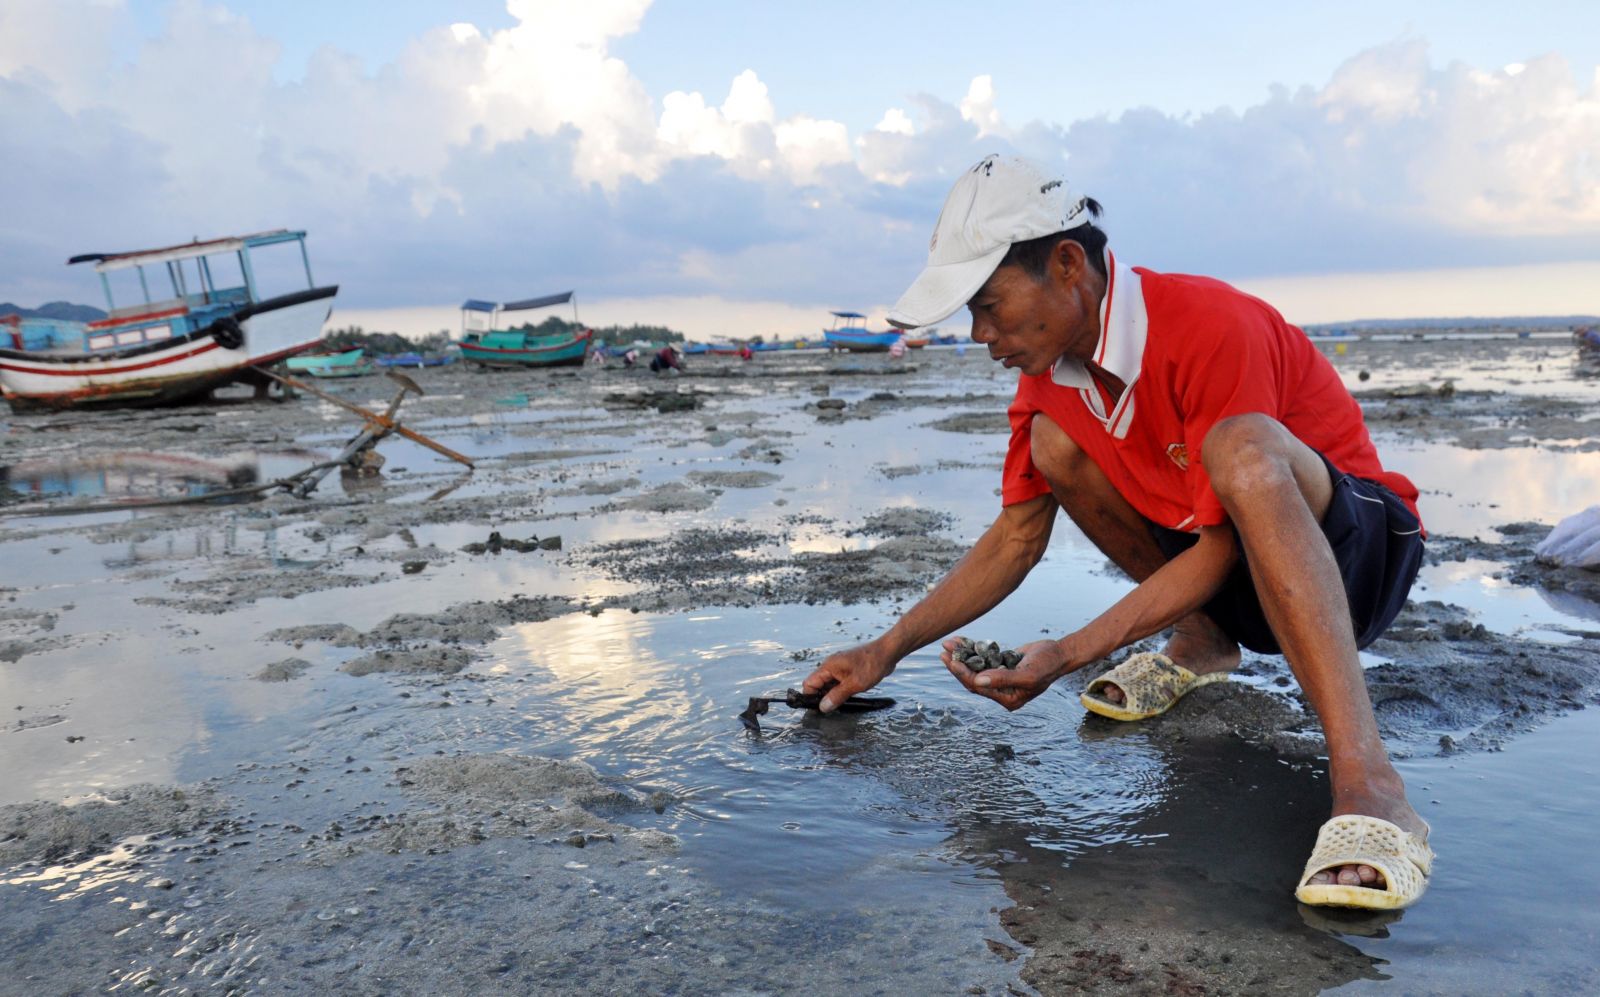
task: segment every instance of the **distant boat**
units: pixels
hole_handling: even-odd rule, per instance
[[[864,324],[866,317],[860,313],[845,311],[833,311],[834,322],[831,327],[823,332],[825,342],[832,348],[858,352],[884,352],[902,336],[901,331],[893,329],[875,332],[867,329]]]
[[[298,372],[321,378],[336,378],[360,376],[372,373],[374,366],[370,360],[366,359],[362,347],[336,353],[308,354],[289,358],[285,363],[290,372]]]
[[[0,390],[14,411],[176,404],[238,380],[264,386],[265,377],[252,369],[316,347],[338,286],[316,287],[304,246],[305,231],[278,230],[146,250],[73,256],[68,264],[94,262],[107,298],[109,317],[84,323],[0,316]],[[296,243],[307,286],[303,290],[264,295],[255,277],[255,254],[267,246]],[[113,297],[110,274],[134,270],[143,302],[118,308]],[[170,298],[152,298],[146,266],[165,274],[173,292]],[[238,275],[238,286],[220,286],[225,268]]]
[[[1600,328],[1590,326],[1574,329],[1574,338],[1580,347],[1600,349]]]
[[[421,354],[414,352],[377,356],[374,362],[381,367],[416,368],[442,366],[455,362],[456,357],[452,354],[432,355]]]
[[[538,367],[583,365],[595,338],[593,330],[582,328],[571,334],[536,335],[525,330],[495,330],[498,317],[505,312],[537,309],[572,302],[575,322],[577,315],[574,292],[569,291],[541,297],[506,303],[499,303],[470,299],[462,305],[462,335],[458,344],[463,360],[491,367]]]

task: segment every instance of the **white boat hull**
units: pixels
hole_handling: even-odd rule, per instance
[[[114,354],[63,356],[0,350],[0,390],[15,411],[103,406],[160,405],[183,400],[244,377],[254,365],[271,363],[318,344],[337,288],[321,288],[268,300],[242,309],[237,315],[243,341],[237,348],[223,345],[215,329],[206,328],[162,344]],[[225,330],[220,338],[229,340]]]

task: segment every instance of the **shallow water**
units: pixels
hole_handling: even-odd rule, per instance
[[[376,583],[243,604],[215,617],[140,601],[217,563],[313,564],[347,543],[308,521],[263,522],[242,510],[105,544],[67,530],[0,543],[4,564],[27,566],[3,606],[53,614],[49,645],[0,665],[0,702],[13,716],[61,717],[56,723],[1,732],[0,802],[76,799],[135,782],[179,784],[215,779],[259,819],[318,827],[386,794],[396,758],[495,750],[584,760],[608,777],[673,793],[674,805],[629,819],[679,836],[677,863],[719,895],[761,905],[783,924],[812,925],[826,945],[878,925],[883,937],[855,941],[860,992],[900,992],[911,980],[1021,985],[984,939],[1023,949],[995,912],[1014,905],[1085,919],[1182,951],[1198,932],[1236,958],[1242,986],[1257,976],[1289,994],[1398,985],[1407,993],[1584,992],[1600,988],[1591,953],[1600,927],[1600,868],[1589,848],[1600,718],[1592,709],[1563,717],[1491,754],[1408,758],[1400,766],[1433,830],[1440,870],[1424,904],[1394,921],[1307,914],[1289,893],[1326,806],[1324,770],[1239,741],[1179,742],[1085,716],[1068,681],[1013,715],[963,692],[928,648],[911,655],[879,691],[899,701],[887,713],[828,719],[775,706],[752,735],[736,719],[747,697],[798,685],[825,653],[879,633],[912,600],[582,613],[508,627],[463,677],[417,679],[345,676],[332,669],[358,649],[255,639],[280,625],[336,621],[367,629],[391,615],[526,591],[598,600],[631,587],[559,557],[531,554],[454,558],[413,577],[369,566]],[[568,551],[607,541],[734,524],[779,531],[786,552],[858,549],[876,542],[849,529],[888,505],[947,511],[951,538],[974,539],[993,517],[1004,436],[925,429],[948,409],[931,403],[843,424],[818,423],[806,394],[766,397],[761,384],[716,384],[727,391],[693,423],[664,419],[612,436],[604,409],[544,403],[537,392],[500,391],[491,413],[428,423],[422,398],[414,425],[490,463],[540,451],[589,451],[558,460],[571,483],[637,478],[643,490],[698,470],[763,469],[783,477],[765,488],[726,488],[701,512],[594,511],[594,496],[553,494],[493,526],[508,536],[560,534]],[[1556,453],[1533,446],[1476,451],[1383,438],[1385,461],[1424,486],[1423,511],[1433,532],[1469,537],[1518,520],[1554,521],[1600,494],[1600,453]],[[1081,626],[1129,587],[1064,519],[1043,562],[1016,593],[966,632],[1014,644]],[[1431,343],[1337,356],[1342,372],[1373,366],[1373,384],[1404,384],[1446,373],[1459,385],[1593,399],[1597,385],[1561,371],[1562,348],[1542,342],[1473,359]],[[1462,605],[1493,631],[1560,641],[1559,628],[1593,625],[1585,607],[1498,580],[1496,563],[1464,560],[1425,568],[1417,595]],[[419,907],[449,903],[456,917],[494,923],[507,899],[492,890],[456,892],[473,848],[400,869],[374,858],[306,884],[308,905],[341,909],[359,867]],[[6,877],[8,918],[40,916],[70,939],[67,905],[127,905],[130,872],[114,858]],[[388,441],[386,474],[415,502],[455,476],[445,463],[412,443]],[[457,548],[486,534],[483,523],[446,520],[370,541],[371,552]],[[779,416],[780,465],[740,460],[751,438],[720,436],[744,411]],[[939,389],[1004,394],[1009,382],[970,358]],[[266,686],[248,676],[291,653],[317,663],[305,679]],[[331,452],[351,430],[327,405],[324,427],[294,441],[307,453]],[[852,403],[902,384],[865,377],[832,381],[831,395]],[[218,898],[189,918],[237,918],[251,906]],[[488,495],[484,482],[469,479],[451,498]],[[773,973],[770,988],[805,989],[800,981]],[[279,902],[263,884],[259,910]],[[903,939],[886,922],[924,932]]]

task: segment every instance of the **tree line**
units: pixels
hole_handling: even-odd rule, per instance
[[[339,351],[364,348],[370,356],[411,352],[442,353],[452,344],[453,338],[449,330],[440,330],[416,339],[391,332],[368,332],[358,324],[331,330],[322,338],[329,349]],[[684,342],[684,333],[662,326],[634,324],[626,326],[614,325],[594,329],[596,341],[611,344],[630,344],[637,341],[663,343]],[[578,323],[552,316],[537,324],[527,323],[512,327],[510,331],[525,331],[535,335],[571,335],[586,327]]]

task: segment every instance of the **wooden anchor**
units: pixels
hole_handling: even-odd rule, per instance
[[[385,371],[386,376],[401,386],[399,391],[384,413],[378,413],[333,396],[301,381],[255,366],[262,374],[290,387],[307,392],[363,418],[364,429],[350,440],[336,460],[300,482],[291,492],[304,499],[332,469],[340,464],[354,465],[359,456],[389,434],[393,433],[420,444],[471,469],[475,466],[471,459],[399,423],[395,417],[407,392],[422,396],[426,394],[414,380],[399,372]]]

